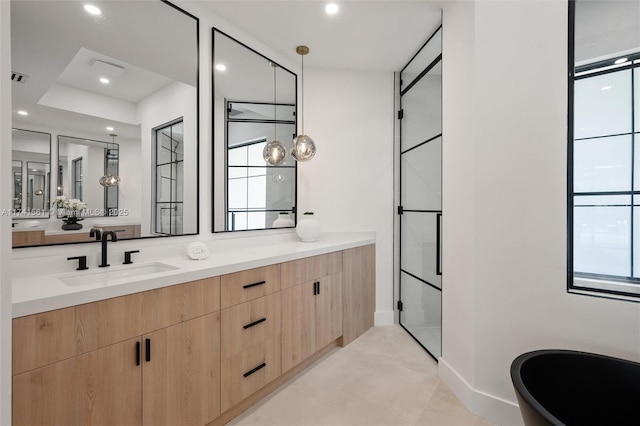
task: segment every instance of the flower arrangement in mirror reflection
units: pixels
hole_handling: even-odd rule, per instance
[[[86,203],[78,199],[70,199],[63,195],[54,197],[51,204],[58,209],[58,217],[61,217],[63,222],[66,224],[77,224],[79,221],[84,220],[81,216],[88,207]]]

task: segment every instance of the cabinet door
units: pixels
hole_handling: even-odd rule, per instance
[[[141,425],[141,368],[136,365],[136,347],[137,339],[132,339],[34,370],[13,377],[13,426],[58,425],[62,426],[87,425]]]
[[[343,338],[343,345],[347,345],[374,325],[375,299],[375,245],[368,245],[343,251],[343,288],[344,292],[343,303],[343,319],[344,323]]]
[[[314,285],[313,281],[304,284],[292,287],[282,291],[282,304],[281,309],[282,321],[282,372],[284,373],[314,353],[316,349],[315,308]]]
[[[151,426],[172,425],[204,425],[210,422],[220,414],[220,312],[215,312],[143,336],[143,424]]]
[[[315,298],[316,320],[316,350],[320,350],[343,334],[343,313],[342,298],[343,294],[342,277],[342,272],[330,275],[319,280],[318,293]]]

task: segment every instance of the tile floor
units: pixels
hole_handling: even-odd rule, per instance
[[[438,357],[441,355],[441,326],[436,327],[414,326],[409,325],[405,325],[405,326],[421,344],[429,350],[433,354]]]
[[[358,425],[443,425],[460,426],[491,425],[487,421],[472,414],[462,405],[437,375],[437,364],[403,329],[397,326],[374,327],[347,347],[335,350],[281,387],[262,401],[229,423],[235,425],[323,425],[337,426]]]

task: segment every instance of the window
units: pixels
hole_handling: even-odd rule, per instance
[[[183,198],[184,164],[183,123],[182,118],[153,129],[155,145],[155,188],[154,217],[154,230],[155,234],[174,235],[183,235]]]
[[[570,2],[569,80],[568,215],[568,287],[570,291],[625,298],[640,296],[640,8],[636,2],[578,0]]]

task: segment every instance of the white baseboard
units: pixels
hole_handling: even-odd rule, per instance
[[[441,379],[452,391],[465,406],[473,413],[490,421],[495,424],[502,425],[522,425],[523,421],[517,404],[475,389],[462,377],[441,357],[438,361],[438,374]]]
[[[376,326],[380,326],[393,325],[394,323],[394,311],[376,311],[374,315],[374,325]]]

